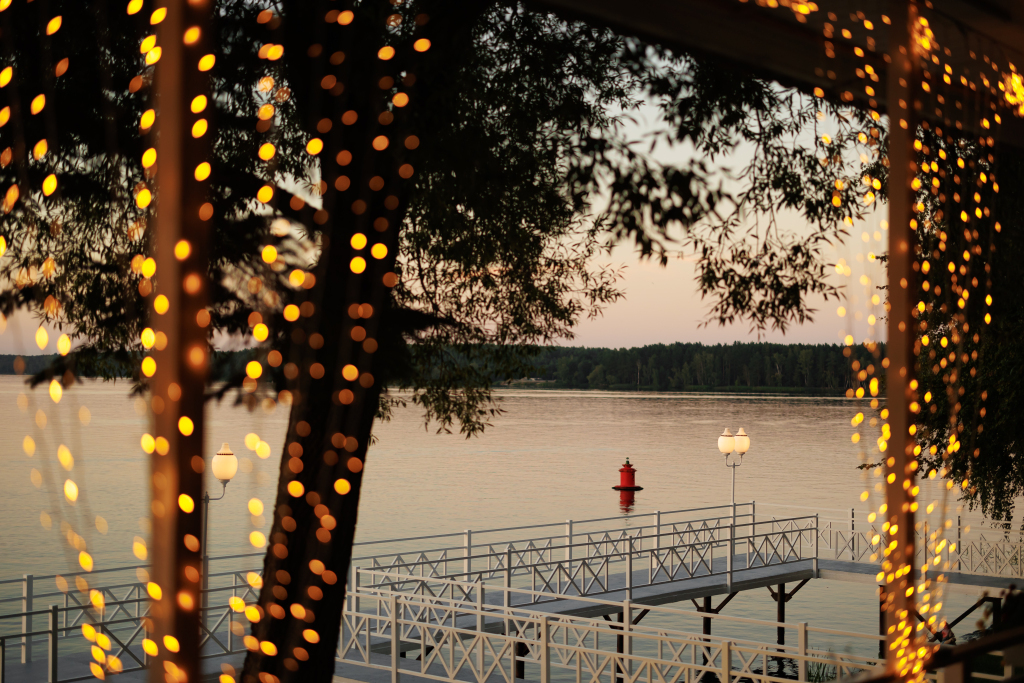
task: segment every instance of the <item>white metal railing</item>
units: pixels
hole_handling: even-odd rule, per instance
[[[731,589],[734,574],[747,569],[809,561],[815,575],[819,557],[867,563],[889,540],[877,525],[857,524],[851,509],[849,519],[819,519],[818,515],[786,517],[758,516],[755,503],[737,504],[734,518],[731,505],[639,515],[500,528],[357,543],[350,582],[352,613],[360,613],[357,602],[381,591],[462,600],[467,596],[452,595],[453,586],[480,584],[493,591],[496,585],[505,590],[506,610],[568,598],[578,600],[622,590],[630,601],[635,589],[708,576],[722,576]],[[17,645],[23,662],[33,661],[33,643],[47,642],[47,658],[56,662],[57,641],[77,632],[83,623],[91,623],[110,639],[111,653],[127,666],[144,667],[146,661],[139,645],[141,623],[149,608],[145,585],[135,565],[87,573],[79,572],[0,581],[0,607],[14,603],[16,612],[0,612],[0,659]],[[245,570],[245,565],[255,566],[262,553],[251,553],[204,559],[204,568],[226,567],[205,573],[204,657],[238,652],[242,626],[231,609],[223,606],[229,594],[250,602],[256,598],[249,579],[260,574]],[[1021,577],[1022,542],[998,529],[993,541],[976,529],[969,534],[958,524],[938,553],[954,571]],[[105,607],[97,611],[89,598],[95,590]],[[381,549],[378,554],[358,556],[361,549]],[[441,546],[424,549],[425,541],[441,540]],[[703,676],[697,669],[688,669],[692,681]],[[39,588],[52,580],[60,590]],[[98,577],[109,577],[114,580],[100,585]],[[518,655],[521,667],[530,661]],[[720,651],[710,659],[720,662]]]
[[[723,576],[730,587],[736,571],[808,561],[813,572],[817,568],[817,520],[814,516],[681,531],[677,529],[658,535],[627,535],[562,545],[508,542],[504,548],[487,545],[484,552],[464,556],[424,552],[408,561],[401,554],[363,558],[370,566],[362,567],[352,562],[352,585],[360,588],[371,575],[374,586],[387,584],[389,574],[458,579],[469,582],[499,580],[510,586],[514,578],[526,579],[532,590],[551,596],[573,596],[596,595],[624,589],[631,598],[633,589],[707,576]]]
[[[391,574],[410,590],[399,591],[364,587],[349,592],[337,657],[344,662],[389,671],[394,682],[404,675],[442,681],[467,680],[483,683],[491,676],[512,683],[518,678],[583,682],[627,680],[703,682],[717,676],[722,682],[748,679],[762,683],[779,683],[790,679],[779,667],[790,666],[799,681],[808,681],[808,667],[831,666],[841,677],[874,668],[881,662],[875,657],[815,649],[810,641],[813,636],[830,635],[864,643],[866,649],[876,651],[884,636],[811,628],[806,623],[789,624],[647,605],[629,600],[614,602],[590,598],[573,599],[622,613],[621,621],[614,622],[508,606],[518,601],[536,602],[541,595],[538,591],[470,582]],[[792,644],[730,638],[633,623],[635,617],[651,613],[674,618],[710,619],[716,622],[763,626],[773,632],[780,627],[795,634]]]
[[[142,646],[150,604],[150,596],[134,587],[118,598],[114,589],[90,589],[97,592],[82,602],[69,593],[63,605],[51,604],[46,609],[0,615],[0,626],[33,618],[46,624],[44,628],[24,629],[14,634],[0,636],[0,683],[7,680],[15,663],[8,663],[8,653],[13,644],[20,646],[23,664],[31,663],[33,641],[45,641],[47,680],[51,683],[71,683],[95,678],[94,674],[62,677],[58,666],[62,648],[65,653],[81,652],[87,643],[83,637],[88,628],[92,642],[102,653],[102,669],[108,673],[124,673],[146,669],[149,658]],[[248,573],[235,572],[230,584],[202,591],[203,599],[212,606],[200,608],[200,658],[213,658],[244,651],[241,645],[244,628],[236,609],[229,606],[229,597],[236,597],[246,602],[256,602],[257,594]],[[83,654],[83,660],[90,661],[89,654]],[[60,642],[73,639],[62,647]],[[17,675],[12,680],[22,680]]]

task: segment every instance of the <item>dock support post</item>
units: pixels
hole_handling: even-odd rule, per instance
[[[798,669],[798,681],[804,682],[807,681],[807,651],[808,647],[807,634],[807,622],[800,622],[798,625],[798,651],[800,658]]]
[[[34,580],[32,574],[24,574],[23,582],[22,612],[29,612],[33,611],[33,604]],[[21,663],[28,663],[32,661],[32,636],[22,636],[22,642]],[[29,633],[33,631],[32,624],[32,616],[29,614],[22,617],[22,633]]]
[[[783,583],[777,585],[777,620],[780,625],[777,629],[777,642],[780,646],[785,644],[785,628],[783,625],[785,622],[785,618],[786,592],[785,594],[786,585]]]
[[[627,615],[629,601],[625,600],[622,609],[617,616],[617,621],[619,625],[616,637],[616,653],[621,656],[626,652],[625,631],[629,623],[629,619]],[[614,681],[624,681],[626,669],[625,664],[625,659],[623,656],[614,666]]]
[[[703,617],[702,624],[702,633],[705,635],[711,635],[711,623],[712,621],[710,615],[712,612],[712,600],[711,596],[705,596],[704,598],[703,613],[708,616]],[[702,656],[703,664],[707,666],[708,658],[706,652]]]
[[[59,618],[58,605],[54,604],[49,607],[49,631],[48,654],[48,683],[58,683],[58,652]]]
[[[398,614],[399,607],[398,596],[393,593],[390,600],[391,621],[390,619],[391,637],[391,683],[399,683],[400,679],[399,667],[400,635],[400,630]]]
[[[525,662],[519,658],[525,658],[529,652],[528,648],[525,643],[516,640],[514,651],[515,662],[514,675],[516,679],[525,679]]]
[[[465,581],[470,581],[470,574],[472,570],[472,563],[471,559],[472,547],[472,531],[467,529],[464,533],[464,567]]]
[[[879,643],[878,654],[879,659],[884,660],[886,656],[885,645],[885,639],[887,635],[886,630],[886,608],[885,589],[884,585],[880,585],[878,591],[880,601],[879,606],[879,623],[878,632],[881,639]]]

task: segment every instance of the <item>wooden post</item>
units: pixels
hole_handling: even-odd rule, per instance
[[[885,594],[889,644],[914,638],[911,616],[915,601],[912,590],[916,581],[914,515],[910,508],[914,475],[909,466],[913,459],[914,438],[908,431],[913,422],[911,406],[916,400],[914,373],[914,345],[916,336],[911,315],[916,282],[912,268],[917,224],[913,210],[915,194],[911,184],[917,173],[915,142],[918,122],[913,105],[920,78],[920,71],[913,50],[913,28],[917,20],[916,0],[891,0],[892,25],[889,34],[889,64],[887,90],[889,125],[889,199],[888,296],[889,305],[887,353],[888,358],[886,406],[892,435],[884,455],[891,464],[884,469],[887,478],[885,519],[890,525],[890,546],[885,549],[883,568],[893,580],[886,584]],[[887,647],[887,670],[892,674],[900,675],[896,648]],[[898,630],[901,620],[906,628]]]
[[[851,507],[850,522],[850,557],[851,561],[856,561],[856,545],[857,547],[855,529],[855,509]]]
[[[731,641],[723,640],[721,646],[721,664],[720,683],[731,683]]]
[[[208,70],[213,67],[213,32],[210,28],[211,0],[176,1],[166,4],[168,13],[156,30],[162,56],[155,70],[156,95],[161,104],[156,145],[159,166],[155,239],[156,283],[150,299],[152,329],[166,336],[167,344],[154,346],[151,355],[156,367],[149,381],[152,429],[158,444],[151,457],[152,516],[151,581],[161,589],[152,603],[148,633],[160,651],[150,669],[150,681],[162,683],[167,674],[189,682],[199,680],[200,584],[186,579],[186,567],[201,571],[203,455],[204,395],[210,354],[207,341],[205,308],[208,296],[207,267],[207,235],[213,206],[206,208],[210,176],[219,170],[211,167],[210,133],[194,138],[189,131],[198,119],[212,117],[212,102],[200,114],[192,113],[191,102],[200,95],[211,98]]]
[[[391,683],[399,683],[400,679],[399,666],[399,653],[401,645],[400,640],[400,630],[398,610],[400,609],[397,594],[392,594],[390,599],[391,621],[390,619],[391,637]]]
[[[807,627],[807,622],[800,622],[797,627],[798,629],[798,653],[800,657],[798,665],[798,681],[807,681],[807,652],[808,648]]]
[[[28,613],[33,610],[34,577],[30,574],[24,574],[23,579],[22,613]],[[22,636],[21,663],[29,663],[32,659],[32,636]],[[32,632],[32,618],[31,614],[26,614],[22,619],[22,633],[28,633]]]
[[[565,528],[565,543],[566,545],[565,558],[568,562],[572,560],[573,524],[573,520],[567,520]],[[571,572],[571,566],[567,568]]]
[[[550,683],[551,679],[550,664],[550,651],[549,644],[550,636],[549,615],[546,614],[541,616],[540,627],[540,663],[541,667],[540,678],[541,683]]]

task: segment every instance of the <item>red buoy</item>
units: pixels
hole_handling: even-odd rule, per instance
[[[643,490],[642,487],[636,486],[635,479],[635,468],[629,463],[628,456],[626,461],[619,470],[620,474],[620,484],[611,488],[620,491],[636,491]]]

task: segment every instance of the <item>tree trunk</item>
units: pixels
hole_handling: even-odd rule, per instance
[[[327,187],[321,210],[306,216],[322,226],[323,250],[301,318],[293,325],[289,362],[297,364],[300,376],[292,383],[293,399],[258,607],[260,617],[245,640],[249,651],[241,679],[247,683],[285,681],[330,681],[333,676],[365,456],[381,392],[378,334],[388,314],[399,228],[405,209],[405,193],[399,169],[408,154],[407,108],[394,108],[393,122],[380,118],[393,94],[379,85],[382,78],[392,77],[399,92],[410,94],[414,80],[401,75],[416,66],[410,39],[400,42],[392,59],[378,58],[386,15],[400,7],[354,8],[351,2],[290,3],[280,27],[268,22],[268,42],[282,43],[294,61],[288,79],[310,132],[326,117],[333,123],[319,160]],[[369,248],[374,242],[387,248],[385,258],[370,257]],[[350,241],[355,234],[365,235],[370,243],[357,250]],[[355,110],[359,119],[350,125],[343,122],[343,113]],[[356,10],[355,19],[343,24],[338,12]],[[369,179],[379,177],[385,182],[383,189],[373,189]],[[330,58],[341,50],[345,56],[340,65]],[[341,88],[322,80],[334,76]],[[414,17],[405,16],[406,26],[413,26]],[[388,144],[382,151],[380,136],[386,136]],[[363,258],[366,272],[361,271],[357,258]]]

